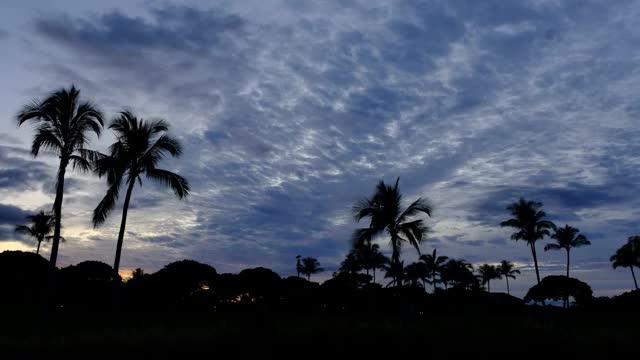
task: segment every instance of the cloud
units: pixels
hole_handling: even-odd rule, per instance
[[[48,57],[33,57],[43,87],[75,82],[110,114],[128,106],[145,118],[160,116],[167,119],[185,146],[184,157],[161,164],[187,177],[194,192],[185,202],[176,201],[168,190],[146,182],[135,188],[129,215],[123,266],[159,268],[173,258],[192,257],[215,265],[220,271],[235,271],[245,266],[267,265],[286,275],[292,273],[295,255],[317,256],[326,268],[335,268],[348,249],[350,233],[356,226],[348,213],[355,199],[369,195],[379,178],[389,182],[399,177],[406,200],[426,195],[435,205],[432,238],[423,248],[476,262],[507,260],[531,263],[526,246],[507,241],[510,231],[497,225],[508,217],[505,207],[521,196],[543,202],[551,220],[577,226],[593,240],[593,247],[579,250],[586,258],[610,253],[635,229],[638,183],[639,146],[633,140],[640,132],[635,94],[640,82],[633,59],[638,55],[634,28],[640,7],[628,0],[612,6],[599,2],[457,1],[329,1],[318,3],[245,1],[204,8],[166,4],[148,7],[136,14],[118,8],[88,13],[70,11],[34,18],[27,36],[38,51],[46,51]],[[19,143],[0,138],[0,145],[11,152],[0,152],[0,202],[18,191],[49,191],[56,167],[30,159],[27,151],[17,147],[31,135],[21,129]],[[104,191],[104,182],[70,173],[64,227],[79,233],[90,226],[87,218]],[[112,241],[88,241],[99,248],[65,246],[70,258],[88,256],[111,258]],[[113,239],[118,233],[119,207],[105,225],[85,238]],[[584,267],[597,270],[602,266],[586,260]],[[414,258],[411,249],[404,250],[408,262]],[[105,150],[108,139],[94,145]],[[548,259],[561,263],[553,254],[543,254]]]

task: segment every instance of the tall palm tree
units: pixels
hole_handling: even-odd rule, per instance
[[[514,269],[514,264],[511,262],[506,260],[502,260],[500,264],[497,268],[498,273],[506,279],[507,289],[508,294],[510,295],[509,280],[509,278],[516,279],[515,274],[520,274],[520,270]]]
[[[318,260],[312,257],[306,257],[301,259],[301,267],[300,272],[305,275],[307,276],[307,280],[310,281],[310,276],[317,273],[322,272],[324,269],[320,267],[320,264]]]
[[[419,198],[404,209],[402,205],[402,195],[399,189],[399,177],[394,186],[388,186],[383,181],[379,182],[372,197],[360,200],[353,208],[356,222],[366,218],[370,218],[370,225],[366,228],[357,229],[352,236],[355,244],[371,243],[372,238],[385,232],[389,235],[392,249],[392,261],[399,262],[402,243],[406,242],[415,247],[416,251],[420,254],[419,245],[426,236],[430,229],[422,219],[413,219],[422,212],[431,217],[432,207],[425,199]]]
[[[566,225],[564,227],[557,229],[551,237],[556,240],[556,243],[547,244],[544,248],[544,251],[566,249],[567,263],[566,276],[569,277],[570,265],[570,249],[590,245],[591,243],[585,236],[579,233],[579,229]]]
[[[86,149],[90,132],[100,136],[103,126],[103,118],[101,113],[91,102],[80,102],[80,91],[73,86],[69,89],[58,89],[42,100],[35,100],[31,103],[24,106],[17,116],[18,125],[30,122],[36,125],[36,133],[32,143],[31,152],[34,157],[38,156],[41,150],[56,154],[60,158],[56,186],[56,194],[53,207],[54,217],[54,231],[50,259],[50,267],[55,268],[57,261],[58,249],[61,236],[61,217],[64,189],[65,174],[68,164],[72,163],[73,168],[82,171],[88,171],[97,155],[93,152]]]
[[[472,288],[477,282],[477,280],[473,274],[473,265],[462,259],[449,259],[442,270],[441,276],[446,288],[449,283],[454,287],[466,289]]]
[[[546,215],[544,211],[540,210],[543,205],[541,202],[530,201],[520,198],[518,202],[514,203],[506,208],[508,209],[514,217],[499,224],[503,227],[511,227],[518,230],[511,235],[512,240],[524,240],[531,248],[536,274],[538,285],[540,282],[540,277],[536,250],[535,245],[536,241],[543,239],[546,236],[550,236],[550,229],[555,229],[555,225],[551,221],[543,220]]]
[[[379,250],[379,245],[377,244],[366,243],[355,248],[357,251],[358,256],[361,263],[368,275],[371,269],[373,273],[373,282],[376,282],[376,269],[382,269],[388,260]]]
[[[487,292],[491,293],[490,292],[490,281],[494,279],[500,279],[501,276],[496,267],[492,265],[487,264],[483,264],[478,268],[478,272],[481,280],[482,280],[482,284],[487,284]]]
[[[42,211],[35,214],[26,216],[26,219],[30,225],[20,225],[16,226],[15,231],[24,234],[28,235],[37,241],[37,247],[36,254],[39,254],[40,247],[43,240],[49,240],[53,237],[48,235],[53,231],[55,224],[54,216],[50,213],[46,213]]]
[[[107,176],[108,189],[106,194],[94,211],[93,218],[94,227],[104,222],[115,205],[119,194],[120,185],[124,181],[128,184],[123,206],[122,216],[113,269],[118,273],[129,204],[136,181],[142,185],[141,175],[145,174],[148,179],[156,181],[172,189],[174,193],[181,200],[188,195],[190,190],[187,180],[172,172],[157,167],[158,163],[168,155],[178,157],[181,153],[181,146],[178,140],[166,134],[169,126],[165,121],[161,120],[149,122],[139,119],[129,112],[120,112],[120,114],[109,127],[115,133],[117,140],[109,149],[109,155],[96,160],[95,170],[100,177]]]
[[[448,259],[448,256],[437,256],[437,251],[435,248],[431,254],[421,255],[419,259],[423,262],[428,274],[428,277],[433,285],[434,294],[437,288],[437,283],[442,280],[437,278],[440,276]]]
[[[613,256],[611,256],[610,260],[614,269],[621,267],[629,267],[631,271],[632,275],[634,281],[635,289],[638,290],[638,285],[636,277],[634,271],[633,266],[640,267],[640,236],[633,236],[628,239],[626,244],[619,248]]]

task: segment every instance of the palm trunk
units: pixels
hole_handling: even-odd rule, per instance
[[[310,274],[307,274],[307,279],[310,283]]]
[[[436,288],[436,285],[437,283],[435,269],[432,274],[433,284],[433,290],[434,294],[435,294],[437,286]]]
[[[391,261],[396,264],[400,263],[399,251],[397,242],[398,240],[396,236],[392,235],[391,241],[392,245],[392,259]],[[401,285],[400,277],[401,276],[397,275],[394,277],[395,285],[396,287],[400,287]]]
[[[537,256],[535,248],[535,243],[533,242],[534,243],[530,243],[531,248],[534,261],[535,270],[537,279],[537,283],[540,284],[540,278],[538,265]]]
[[[376,270],[375,266],[372,270],[373,276],[373,282],[376,283]]]
[[[36,254],[39,255],[40,246],[41,246],[42,239],[39,238],[37,242],[37,249]]]
[[[130,200],[133,188],[135,184],[135,178],[131,178],[127,191],[123,206],[122,219],[118,238],[115,259],[113,267],[115,274],[118,274],[121,256],[124,235],[126,226],[127,214]]]
[[[569,278],[570,264],[570,251],[571,250],[567,249],[567,265],[566,274],[567,278]]]
[[[508,295],[510,295],[510,291],[509,286],[508,276],[505,276],[506,280]]]
[[[631,266],[630,267],[633,278],[635,286],[635,289],[638,290],[638,285],[635,274],[633,269],[633,265]]]
[[[487,283],[487,290],[489,294],[490,292],[490,280],[488,280]]]
[[[55,224],[50,259],[50,267],[54,268],[56,267],[61,228],[61,211],[63,199],[65,171],[69,160],[65,157],[61,157],[56,189],[56,195],[54,203],[54,210]]]

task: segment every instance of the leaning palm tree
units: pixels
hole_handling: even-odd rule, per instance
[[[93,226],[98,226],[104,222],[116,204],[122,182],[126,181],[127,189],[123,205],[122,216],[113,269],[118,274],[129,205],[134,187],[136,183],[142,184],[141,176],[145,175],[148,179],[156,181],[172,189],[174,193],[181,200],[188,195],[190,190],[187,180],[180,176],[167,170],[157,168],[158,163],[168,155],[178,157],[182,151],[178,140],[166,134],[169,126],[165,121],[161,120],[149,122],[139,119],[129,112],[120,112],[120,114],[109,127],[115,133],[117,140],[109,149],[109,155],[98,159],[95,164],[95,170],[100,177],[106,175],[108,186],[106,194],[94,211],[93,218]]]
[[[310,281],[310,276],[317,273],[322,272],[324,269],[320,267],[320,264],[318,260],[312,257],[306,257],[301,259],[301,265],[300,272],[305,275],[307,276],[307,280]]]
[[[580,234],[578,236],[579,229],[566,225],[564,227],[557,229],[551,237],[556,240],[556,243],[547,244],[544,248],[545,251],[552,250],[559,250],[564,249],[566,250],[567,262],[566,276],[569,277],[570,265],[570,251],[572,248],[576,248],[592,244],[584,235]]]
[[[372,197],[360,200],[353,208],[356,222],[366,218],[370,218],[370,225],[366,228],[357,229],[353,235],[353,240],[356,245],[370,243],[374,237],[386,232],[389,236],[392,249],[392,261],[399,262],[401,245],[406,242],[415,247],[416,251],[420,254],[419,245],[430,230],[423,220],[413,218],[421,213],[431,216],[433,207],[425,200],[420,197],[404,209],[402,205],[402,195],[399,190],[399,177],[394,186],[388,186],[383,181],[379,182]],[[397,280],[395,284],[401,284]]]
[[[96,157],[95,153],[86,149],[89,139],[89,134],[94,133],[99,136],[103,127],[103,116],[91,102],[80,102],[80,91],[73,86],[69,89],[61,89],[54,92],[42,100],[35,100],[31,103],[24,106],[17,116],[18,125],[30,122],[36,125],[36,133],[32,143],[31,152],[34,157],[38,156],[41,150],[56,154],[60,158],[56,186],[56,194],[53,207],[54,217],[54,231],[50,259],[50,267],[55,268],[57,260],[59,243],[61,238],[61,218],[64,189],[65,175],[68,164],[72,163],[73,168],[82,171],[88,171]]]
[[[390,259],[386,264],[385,264],[383,268],[385,272],[384,278],[389,278],[393,279],[386,285],[388,287],[392,285],[396,286],[396,287],[400,286],[399,284],[402,280],[405,273],[404,261],[399,261],[397,262]]]
[[[498,273],[506,279],[507,291],[508,295],[510,295],[509,280],[509,278],[516,279],[515,274],[520,274],[520,270],[514,269],[514,264],[511,262],[506,260],[502,260],[500,264],[497,268]]]
[[[497,269],[494,265],[484,264],[478,268],[478,271],[482,284],[487,284],[487,292],[491,293],[490,292],[490,281],[494,279],[500,279],[501,276]]]
[[[520,198],[518,202],[514,203],[506,208],[508,209],[514,217],[501,223],[501,227],[511,227],[518,230],[511,235],[512,240],[524,240],[531,249],[534,262],[535,269],[538,285],[540,282],[540,277],[536,250],[535,245],[536,241],[543,239],[546,236],[550,236],[550,229],[555,229],[555,225],[551,221],[543,220],[546,215],[544,211],[540,210],[543,204],[540,202],[530,201]]]
[[[437,256],[437,251],[438,250],[434,249],[432,254],[421,255],[419,259],[423,262],[428,274],[428,277],[433,285],[434,293],[436,292],[438,282],[441,282],[441,279],[437,279],[439,275],[440,277],[448,258],[447,256]]]
[[[638,285],[633,266],[640,267],[640,236],[633,236],[628,239],[628,242],[618,249],[615,254],[611,256],[610,260],[614,269],[621,267],[629,267],[631,271],[632,275],[634,281],[635,289],[638,290]]]
[[[42,211],[33,215],[26,216],[26,219],[30,225],[20,225],[16,226],[15,231],[19,233],[25,234],[31,237],[37,241],[37,247],[36,254],[38,254],[43,240],[49,240],[53,237],[48,235],[53,231],[55,224],[54,216],[50,213],[46,213]]]

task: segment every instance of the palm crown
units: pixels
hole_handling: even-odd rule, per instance
[[[420,213],[424,213],[431,217],[432,207],[426,200],[419,198],[403,210],[402,203],[402,195],[398,189],[399,177],[394,186],[388,186],[383,181],[379,182],[373,197],[363,199],[356,204],[353,210],[357,222],[365,218],[370,218],[370,224],[368,228],[357,229],[354,233],[353,238],[355,244],[370,243],[372,238],[385,232],[389,234],[392,248],[392,260],[399,262],[401,243],[406,242],[415,247],[420,254],[419,245],[430,230],[422,219],[411,219]]]
[[[55,224],[54,216],[50,213],[46,213],[42,211],[35,214],[26,216],[26,219],[30,225],[20,225],[16,226],[15,231],[21,233],[26,234],[33,238],[37,241],[37,247],[36,254],[39,254],[41,242],[46,239],[48,240],[52,237],[48,235],[53,231]]]
[[[564,249],[568,250],[572,248],[582,247],[583,246],[592,244],[585,236],[579,233],[579,229],[572,227],[566,224],[563,228],[558,228],[554,234],[550,237],[556,240],[556,244],[552,243],[546,245],[544,249],[545,251],[550,250],[557,250]]]
[[[439,281],[436,277],[442,273],[448,258],[447,256],[438,256],[435,248],[431,254],[422,255],[418,258],[423,262],[431,282],[433,285],[435,290]]]

